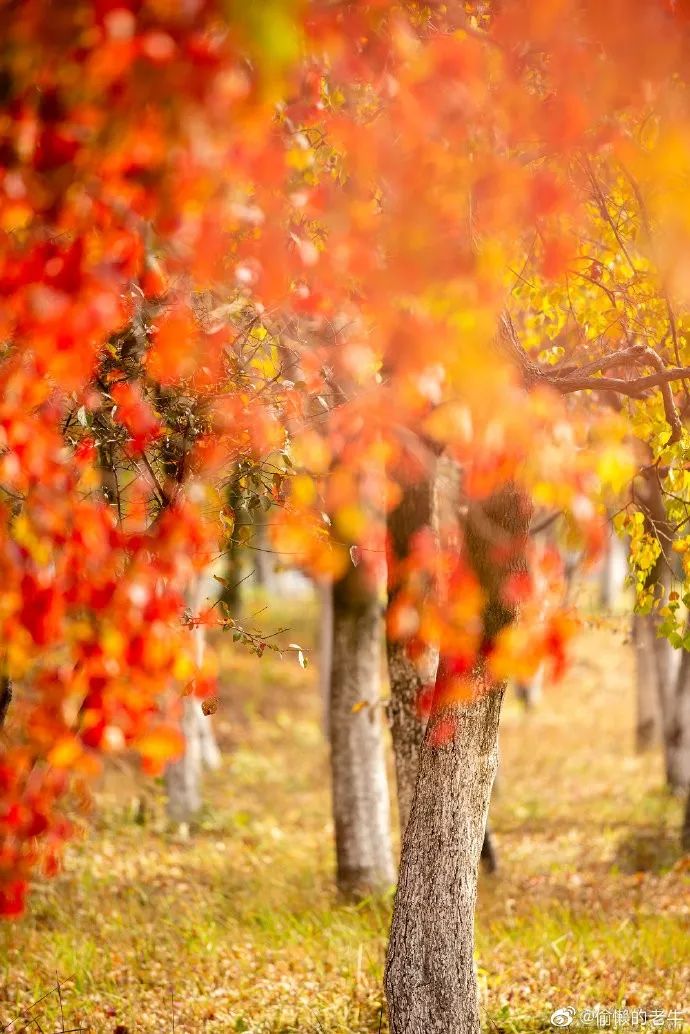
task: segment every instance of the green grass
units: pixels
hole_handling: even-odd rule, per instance
[[[62,876],[37,886],[24,920],[0,928],[0,1027],[54,985],[57,975],[68,980],[63,992],[66,1028],[82,1024],[93,1032],[165,1032],[186,1032],[374,1032],[386,1029],[381,981],[391,897],[346,906],[334,894],[327,751],[322,739],[315,665],[304,671],[291,659],[245,656],[221,639],[225,692],[217,726],[224,751],[224,767],[206,780],[207,805],[193,836],[184,841],[165,828],[160,784],[146,783],[146,824],[136,823],[129,801],[145,785],[128,765],[108,771],[98,792],[98,808],[83,841],[70,848]],[[537,711],[526,716],[511,698],[503,714],[501,779],[491,812],[502,861],[499,874],[481,880],[477,930],[477,957],[487,1030],[510,1032],[546,1031],[550,1012],[558,1006],[690,1007],[690,869],[676,846],[681,804],[662,792],[659,755],[635,756],[632,750],[633,690],[631,654],[620,629],[604,627],[586,630],[577,646],[574,664],[562,685],[551,688]],[[295,620],[271,610],[256,618],[266,627],[291,624],[288,640],[313,645],[313,613],[301,604]],[[35,1009],[44,1031],[59,1030],[59,1004],[55,994]]]

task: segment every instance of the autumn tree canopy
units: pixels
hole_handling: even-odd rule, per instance
[[[643,606],[658,598],[647,576],[663,547],[645,519],[636,486],[653,478],[661,486],[675,550],[689,556],[686,412],[690,396],[690,260],[687,188],[690,169],[689,12],[683,0],[548,0],[459,3],[191,0],[87,0],[58,4],[4,2],[0,62],[1,592],[2,685],[15,691],[2,736],[0,768],[0,912],[17,915],[33,872],[55,872],[73,812],[104,754],[131,746],[153,772],[180,747],[175,721],[180,692],[214,693],[214,656],[195,674],[189,626],[199,621],[222,625],[260,651],[265,647],[218,610],[190,615],[183,596],[192,576],[244,532],[226,502],[224,483],[238,472],[248,506],[270,511],[273,548],[317,577],[337,576],[352,557],[374,571],[385,551],[384,517],[407,480],[423,477],[430,456],[444,451],[461,465],[464,502],[515,484],[544,514],[563,511],[573,540],[593,554],[600,544],[603,508],[613,501],[632,542]],[[460,549],[439,555],[422,534],[401,571],[392,632],[415,643],[439,642],[457,661],[443,692],[458,697],[483,642],[482,592]],[[532,586],[556,576],[555,559],[547,554],[529,575],[513,579],[507,591],[522,602],[523,622],[491,644],[494,677],[532,671],[546,657],[562,667],[571,622],[560,612],[544,615]],[[665,600],[666,632],[679,643],[678,593]],[[436,597],[422,591],[431,576],[445,587]]]

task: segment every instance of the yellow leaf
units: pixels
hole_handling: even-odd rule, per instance
[[[136,747],[144,760],[157,765],[180,756],[184,750],[184,741],[180,731],[172,726],[161,725],[145,733],[136,743]]]
[[[83,747],[80,741],[74,736],[66,736],[61,738],[49,752],[47,758],[49,764],[59,768],[70,768],[83,752]]]

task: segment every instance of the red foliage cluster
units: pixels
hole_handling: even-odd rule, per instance
[[[51,872],[69,827],[58,805],[76,776],[92,774],[98,754],[131,744],[154,766],[177,748],[168,685],[192,675],[190,637],[181,620],[185,587],[213,553],[217,537],[199,488],[236,460],[282,448],[289,431],[302,461],[288,491],[274,483],[267,496],[283,507],[275,527],[275,543],[319,572],[336,572],[348,553],[338,543],[381,546],[381,528],[369,519],[388,464],[409,465],[411,428],[464,463],[467,492],[480,498],[520,473],[535,436],[565,417],[561,401],[543,392],[527,404],[513,375],[488,353],[504,298],[506,260],[534,234],[547,277],[563,272],[579,203],[577,175],[564,175],[574,151],[619,147],[627,112],[664,97],[660,87],[687,66],[689,35],[676,6],[650,0],[504,2],[496,15],[491,4],[276,2],[264,5],[154,0],[28,0],[5,8],[0,66],[0,336],[1,640],[3,673],[20,685],[0,759],[0,913],[19,913],[28,878],[38,863]],[[245,334],[255,326],[290,344],[300,376],[289,380],[244,361]],[[182,396],[204,413],[166,484],[148,454],[189,426],[164,410]],[[452,619],[429,613],[430,636],[445,622],[473,654],[479,598],[458,568]],[[559,457],[566,506],[587,492],[586,480],[567,442]],[[121,494],[104,493],[106,454],[115,444],[129,475]],[[337,395],[340,402],[321,431],[312,425],[314,398]],[[137,325],[145,341],[126,351],[120,336]],[[309,485],[330,469],[324,490]],[[333,515],[333,535],[320,514]]]

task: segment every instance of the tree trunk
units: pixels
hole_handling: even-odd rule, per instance
[[[422,748],[416,794],[405,837],[386,967],[386,992],[392,1034],[475,1034],[480,1028],[478,998],[474,965],[474,918],[478,868],[493,781],[498,763],[497,738],[502,689],[483,691],[459,713],[452,714],[456,730],[449,742],[434,746],[434,730],[449,717],[443,710],[432,716]]]
[[[685,650],[679,664],[675,651],[664,637],[657,636],[655,625],[651,623],[652,655],[656,673],[658,705],[661,719],[662,743],[667,787],[672,790],[680,790],[685,785],[681,777],[682,766],[680,762],[679,749],[687,738],[688,709],[687,700],[688,664]]]
[[[681,846],[683,851],[690,854],[690,790],[687,795],[685,811],[681,833]]]
[[[687,738],[688,711],[686,682],[688,681],[687,662],[684,655],[679,666],[676,652],[670,645],[667,639],[656,635],[656,618],[651,615],[648,619],[651,631],[651,652],[656,670],[657,690],[667,786],[675,791],[684,787],[683,770],[686,766],[680,761],[679,747]],[[640,496],[646,511],[646,530],[657,537],[660,547],[660,554],[648,577],[647,584],[660,587],[663,600],[670,589],[673,573],[673,554],[667,555],[664,551],[665,543],[671,540],[672,534],[658,481],[655,476],[647,481],[644,495]]]
[[[675,691],[671,716],[666,738],[667,742],[666,756],[667,766],[667,782],[674,791],[687,791],[690,787],[690,652],[683,650],[677,675],[674,681]]]
[[[638,750],[648,749],[657,739],[657,730],[661,728],[666,781],[669,788],[675,792],[684,791],[690,786],[690,656],[687,650],[674,650],[665,638],[656,636],[656,617],[651,615],[634,615],[633,625],[637,667],[637,710],[636,741]]]
[[[239,525],[246,520],[246,514],[242,505],[242,496],[235,473],[228,484],[226,498],[228,507],[233,514],[234,526],[226,546],[222,589],[218,598],[228,616],[234,618],[238,617],[240,611],[243,558],[244,553],[239,538]]]
[[[498,869],[498,856],[494,836],[492,833],[487,818],[481,850],[480,858],[484,866],[485,871],[490,874],[496,873]],[[494,787],[496,784],[496,777],[494,777]]]
[[[183,713],[181,728],[185,746],[183,755],[175,761],[168,764],[165,771],[165,782],[167,797],[167,814],[171,822],[180,823],[190,823],[201,809],[201,761],[200,742],[198,734],[198,720],[199,702],[191,698],[185,698],[183,702]]]
[[[422,685],[422,680],[418,671],[406,654],[405,644],[387,639],[387,648],[390,691],[389,715],[394,755],[400,835],[402,839],[410,814],[418,770],[420,749],[424,733],[424,726],[417,710],[417,703]]]
[[[190,823],[202,807],[201,784],[202,768],[216,769],[220,767],[221,757],[214,734],[211,717],[204,715],[200,700],[192,696],[183,698],[183,711],[181,727],[185,747],[183,755],[175,761],[168,764],[165,771],[165,781],[167,796],[167,812],[169,820],[176,823]],[[189,590],[188,600],[192,613],[197,614],[202,608],[204,592],[204,577],[199,576]],[[200,624],[191,631],[194,639],[195,659],[198,669],[202,666],[206,647],[205,630]]]
[[[543,664],[529,680],[516,682],[515,688],[518,698],[524,706],[525,711],[532,711],[542,699],[545,673]]]
[[[432,647],[427,648],[425,657],[417,664],[410,660],[405,642],[392,637],[387,626],[386,642],[390,692],[389,712],[395,765],[400,837],[402,842],[409,817],[417,778],[420,752],[426,724],[418,712],[417,703],[422,686],[434,682],[438,665],[438,650]],[[400,504],[388,515],[387,526],[390,552],[393,563],[388,565],[388,608],[392,606],[400,588],[396,570],[397,563],[408,557],[413,536],[424,528],[432,528],[440,545],[441,534],[446,535],[449,518],[458,508],[458,467],[449,459],[442,457],[434,474],[419,483],[405,486]],[[494,873],[498,867],[497,851],[487,822],[481,850],[481,858],[487,872]]]
[[[637,711],[636,716],[635,737],[636,751],[641,752],[648,750],[658,742],[660,730],[660,692],[658,686],[658,676],[654,645],[655,629],[652,615],[633,614],[632,627],[632,636],[635,650],[636,672],[636,701]]]
[[[389,713],[395,765],[400,835],[402,839],[409,816],[416,782],[420,750],[424,732],[422,720],[418,713],[417,702],[424,682],[434,680],[437,657],[428,657],[427,672],[421,671],[409,657],[406,640],[392,637],[387,626],[386,645],[390,691]],[[405,486],[400,504],[388,515],[387,526],[391,562],[388,567],[388,607],[393,606],[400,588],[397,565],[409,555],[411,539],[422,529],[432,525],[433,476],[418,483]]]
[[[351,566],[345,576],[333,585],[332,658],[330,684],[330,730],[332,785],[337,865],[337,885],[343,895],[358,897],[384,890],[392,884],[394,877],[390,836],[390,814],[380,712],[382,609],[375,586],[371,585],[361,567]]]
[[[474,915],[478,867],[491,791],[498,763],[497,742],[500,707],[504,686],[491,686],[480,661],[472,674],[473,697],[461,707],[433,709],[422,748],[412,810],[405,835],[387,959],[385,982],[391,1034],[477,1034],[480,1028],[478,995],[474,965]],[[489,649],[498,632],[515,618],[515,610],[506,600],[504,589],[508,577],[524,568],[524,552],[530,514],[526,503],[513,488],[507,487],[481,504],[470,505],[465,527],[465,553],[485,593],[484,624],[484,650]],[[437,693],[453,668],[453,658],[442,657],[437,678]]]
[[[188,823],[195,818],[202,806],[201,779],[203,768],[216,769],[221,765],[221,755],[214,735],[210,717],[203,714],[201,702],[193,697],[186,697],[183,701],[183,713],[181,728],[185,746],[183,756],[166,766],[165,779],[167,798],[167,814],[171,822]]]
[[[331,584],[324,582],[317,586],[317,601],[319,608],[319,682],[322,712],[322,724],[325,737],[330,741],[330,688],[332,661],[333,611],[333,593]]]
[[[7,676],[0,677],[0,730],[4,725],[9,707],[13,696],[11,679]]]
[[[253,543],[254,584],[268,591],[273,591],[275,584],[275,567],[274,562],[275,558],[270,547],[265,520],[265,513],[257,512],[257,520],[254,526]]]
[[[609,523],[608,530],[608,535],[601,567],[599,574],[599,601],[601,609],[608,610],[617,608],[623,590],[628,569],[627,558],[628,546],[613,530]]]

